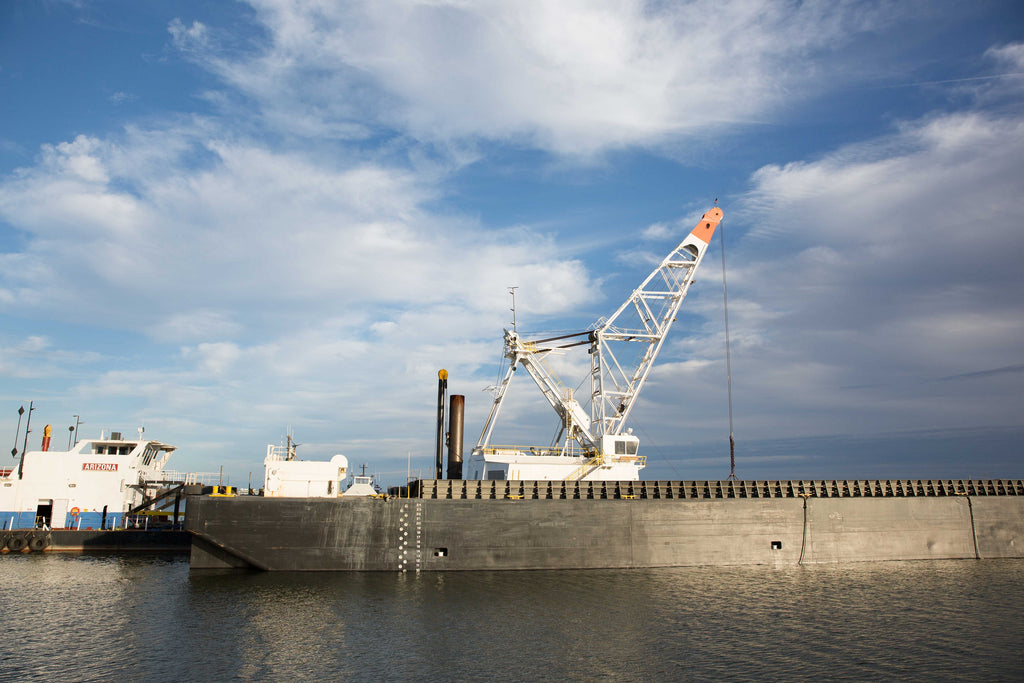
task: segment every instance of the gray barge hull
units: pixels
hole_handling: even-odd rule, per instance
[[[190,559],[192,569],[246,568],[273,571],[417,571],[624,568],[713,565],[826,563],[856,561],[1024,557],[1024,483],[1020,480],[953,481],[591,482],[418,481],[405,498],[287,498],[190,496],[185,523],[192,539]]]

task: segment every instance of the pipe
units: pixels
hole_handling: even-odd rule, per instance
[[[449,480],[462,480],[463,449],[464,417],[465,395],[452,395],[450,399],[448,443],[448,464],[447,475]]]
[[[443,453],[445,438],[445,431],[444,427],[445,417],[445,407],[444,402],[447,391],[447,382],[448,374],[445,369],[441,369],[438,373],[438,398],[435,465],[435,479],[439,480],[443,478]]]

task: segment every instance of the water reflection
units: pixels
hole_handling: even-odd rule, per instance
[[[975,678],[1018,681],[1024,674],[1019,655],[1024,629],[1016,607],[1024,596],[1024,563],[1017,561],[903,562],[781,568],[749,567],[614,571],[411,574],[190,574],[185,558],[46,556],[0,557],[5,576],[0,592],[7,649],[0,680],[97,680],[126,679],[277,680],[292,679],[477,680],[486,678],[592,680],[763,678],[810,679]]]

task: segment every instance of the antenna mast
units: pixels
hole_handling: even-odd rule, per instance
[[[513,320],[512,322],[513,332],[517,332],[516,308],[515,301],[515,291],[520,287],[516,286],[511,286],[507,288],[512,298],[512,304],[511,311],[513,314]]]

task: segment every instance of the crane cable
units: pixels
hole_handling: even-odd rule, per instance
[[[731,370],[730,336],[729,331],[727,286],[726,277],[726,266],[724,232],[724,226],[720,224],[719,231],[721,242],[723,290],[726,352],[729,429],[730,463],[730,474],[727,480],[736,480],[735,469],[735,446],[733,426],[733,416]]]

